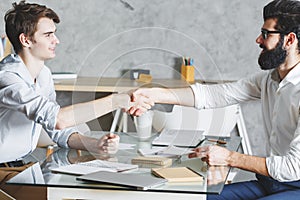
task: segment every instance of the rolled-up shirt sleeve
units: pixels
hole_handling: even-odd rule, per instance
[[[289,150],[286,155],[281,156],[279,155],[274,155],[266,158],[266,163],[268,171],[271,177],[279,181],[295,181],[300,180],[300,134],[299,119],[298,121],[298,126],[295,132],[295,136],[290,144],[290,146]]]
[[[195,102],[195,108],[200,109],[212,108],[223,107],[234,104],[251,100],[255,100],[260,99],[261,95],[261,90],[260,85],[265,74],[266,73],[260,73],[247,78],[240,80],[236,82],[220,84],[211,84],[209,85],[197,83],[190,86],[194,94]]]
[[[56,143],[61,147],[65,148],[69,148],[68,144],[68,140],[71,134],[76,133],[74,132],[79,132],[77,128],[73,127],[69,128],[68,128],[61,130],[46,130],[46,131],[52,140]]]

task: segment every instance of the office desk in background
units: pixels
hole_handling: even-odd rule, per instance
[[[151,83],[146,83],[140,82],[126,78],[108,78],[86,77],[79,77],[76,79],[67,79],[55,80],[55,90],[58,91],[81,92],[125,92],[129,90],[136,89],[140,87],[155,87],[153,86],[173,88],[180,87],[186,87],[190,84],[184,80],[176,79],[153,79]]]
[[[198,158],[190,159],[185,156],[173,160],[173,166],[187,166],[191,168],[204,176],[204,182],[192,183],[169,183],[155,187],[145,191],[127,187],[122,187],[105,184],[98,184],[86,183],[76,180],[76,176],[72,175],[52,173],[50,168],[55,168],[59,166],[66,165],[70,161],[75,162],[92,160],[96,158],[98,159],[114,161],[124,163],[131,163],[131,159],[138,156],[137,149],[142,148],[151,148],[151,142],[154,136],[147,142],[139,142],[136,137],[136,133],[118,133],[120,136],[120,143],[135,144],[134,149],[129,149],[119,150],[116,155],[111,156],[90,154],[89,152],[69,149],[55,149],[54,153],[47,155],[46,149],[38,149],[24,160],[28,160],[39,161],[32,166],[8,181],[8,184],[34,186],[43,186],[48,187],[48,199],[104,199],[109,198],[110,200],[115,199],[143,199],[143,200],[156,198],[157,199],[167,199],[171,198],[176,200],[179,199],[201,199],[203,193],[219,194],[222,190],[229,172],[230,168],[226,166],[208,166]],[[227,140],[226,148],[235,151],[239,148],[241,137],[232,137]],[[141,168],[127,173],[138,173],[136,174],[150,173],[151,168]],[[97,138],[108,132],[89,132],[89,136]],[[200,145],[208,145],[215,144],[214,142],[206,141]]]
[[[194,83],[194,82],[189,83],[184,80],[178,79],[153,79],[150,83],[138,82],[138,81],[120,77],[121,78],[100,77],[102,78],[96,77],[78,77],[75,79],[56,79],[54,82],[56,91],[85,92],[122,92],[141,87],[165,87],[169,88],[186,87]],[[195,80],[195,82],[211,84],[233,82],[233,80]]]

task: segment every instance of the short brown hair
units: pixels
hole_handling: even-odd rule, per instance
[[[263,12],[263,16],[265,21],[268,19],[273,18],[277,19],[277,24],[275,28],[280,31],[286,34],[292,32],[296,34],[298,41],[298,49],[300,53],[300,1],[298,0],[274,0],[265,6]]]
[[[16,53],[18,53],[22,50],[22,46],[19,40],[19,35],[23,33],[30,38],[32,38],[37,29],[37,24],[40,18],[46,17],[53,20],[56,24],[60,22],[58,15],[51,9],[43,5],[27,3],[23,0],[18,4],[13,2],[13,8],[7,11],[4,18],[5,22],[5,28],[6,34],[13,46]]]

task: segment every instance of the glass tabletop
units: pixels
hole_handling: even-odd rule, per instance
[[[22,185],[57,187],[80,188],[96,189],[129,190],[138,190],[138,188],[127,187],[111,185],[111,184],[92,183],[75,180],[79,176],[60,173],[53,173],[51,169],[75,163],[88,161],[97,159],[116,162],[131,164],[131,159],[140,156],[137,149],[152,149],[151,141],[157,136],[155,134],[147,141],[142,142],[138,140],[134,133],[117,133],[120,137],[120,150],[114,155],[105,155],[95,154],[85,151],[72,149],[56,148],[37,148],[32,154],[25,158],[25,161],[31,161],[36,163],[8,181],[7,184]],[[146,191],[160,192],[164,192],[204,194],[219,194],[222,190],[226,181],[230,168],[226,166],[209,166],[198,158],[189,159],[186,155],[180,156],[172,157],[173,162],[172,167],[178,167],[182,166],[187,167],[200,174],[204,177],[204,181],[198,182],[167,183],[163,185],[159,185],[149,189]],[[220,144],[231,150],[236,151],[240,144],[241,138],[237,136],[226,138],[226,144]],[[123,173],[133,173],[138,175],[153,176],[151,173],[151,167],[140,166],[138,169],[127,171]],[[90,132],[89,136],[97,138],[108,132]],[[217,144],[215,140],[205,140],[200,144],[200,146]]]

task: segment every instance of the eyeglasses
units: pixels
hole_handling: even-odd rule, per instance
[[[285,34],[281,31],[270,31],[266,29],[263,29],[262,27],[261,31],[262,37],[263,39],[267,39],[268,35],[271,34]]]

